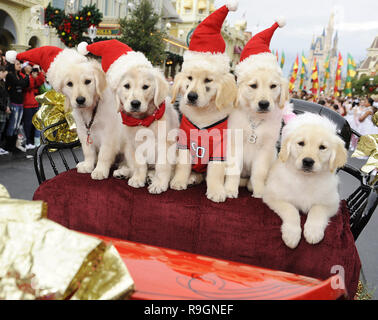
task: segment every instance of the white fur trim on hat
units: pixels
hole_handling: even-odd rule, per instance
[[[210,52],[206,52],[186,51],[183,58],[184,61],[182,67],[182,71],[189,70],[199,66],[208,70],[212,72],[219,73],[228,73],[230,70],[230,59],[226,53],[220,53],[214,54]]]
[[[46,73],[46,79],[50,84],[56,91],[60,91],[60,84],[62,80],[62,76],[65,71],[72,65],[76,63],[80,63],[88,61],[87,57],[81,55],[74,49],[65,49],[59,53],[54,59]]]
[[[87,49],[88,43],[84,41],[80,43],[79,44],[77,48],[78,53],[80,53],[82,55],[86,55],[90,52]]]
[[[143,67],[153,68],[151,62],[146,58],[144,54],[140,52],[131,51],[121,56],[111,64],[109,68],[106,73],[107,81],[109,85],[113,90],[117,89],[118,85],[125,73],[127,73],[131,68],[139,66],[145,66]]]
[[[329,132],[336,135],[336,131],[337,127],[336,124],[327,118],[313,113],[307,112],[297,116],[291,120],[288,124],[284,126],[282,133],[282,142],[292,133],[299,128],[306,125],[307,126],[311,125],[312,126],[316,126],[320,127]]]
[[[282,70],[278,64],[276,56],[269,52],[264,52],[256,55],[252,55],[245,59],[237,65],[235,69],[235,73],[238,79],[238,83],[242,81],[244,76],[252,73],[258,69],[270,70],[274,70],[282,76]]]
[[[231,11],[236,11],[238,8],[239,1],[237,0],[228,0],[226,3],[226,7]]]
[[[5,55],[6,59],[6,61],[12,64],[14,64],[17,58],[17,54],[19,54],[14,50],[10,50],[8,51],[7,51]]]
[[[277,22],[277,23],[281,29],[282,28],[286,25],[286,18],[282,16],[281,16],[277,18],[276,18],[275,22]]]

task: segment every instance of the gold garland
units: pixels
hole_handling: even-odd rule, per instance
[[[42,130],[47,127],[66,119],[65,123],[51,129],[45,130],[45,138],[52,142],[57,142],[68,143],[76,141],[78,138],[76,130],[76,125],[71,111],[67,112],[65,109],[65,97],[63,94],[59,93],[54,90],[49,91],[35,97],[37,101],[41,106],[38,112],[33,117],[32,121],[34,125],[38,130]]]

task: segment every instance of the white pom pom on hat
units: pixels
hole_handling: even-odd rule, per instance
[[[86,55],[90,52],[87,49],[88,43],[84,41],[80,43],[79,44],[77,50],[81,55]]]
[[[6,61],[12,64],[14,64],[17,58],[17,54],[19,54],[14,50],[10,50],[8,51],[7,51],[5,55],[6,59]]]
[[[226,7],[231,11],[236,11],[238,8],[239,1],[237,0],[228,0],[226,3]]]
[[[278,17],[275,20],[281,29],[282,28],[286,25],[286,18],[282,16]]]

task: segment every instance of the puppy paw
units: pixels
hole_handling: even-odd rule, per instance
[[[190,177],[189,178],[188,185],[196,185],[201,183],[204,179],[202,174],[196,173],[191,173]]]
[[[121,167],[123,168],[118,169],[113,172],[113,177],[114,177],[118,179],[125,179],[130,177],[131,175],[131,170],[126,167]]]
[[[296,248],[300,241],[301,237],[301,227],[296,225],[285,223],[281,226],[282,238],[284,242],[288,247],[292,249]]]
[[[216,203],[223,202],[227,199],[227,196],[226,191],[223,186],[221,187],[209,189],[208,187],[206,194],[208,199]]]
[[[83,161],[84,162],[79,162],[76,166],[78,174],[79,173],[91,173],[93,171],[94,167],[94,165],[90,163]]]
[[[309,244],[316,244],[320,242],[324,237],[324,233],[325,229],[324,226],[317,224],[306,222],[304,226],[304,236],[306,240]]]
[[[257,184],[252,187],[253,191],[252,197],[257,198],[259,199],[263,197],[263,194],[265,186],[264,185],[259,183],[260,184]]]
[[[227,198],[238,198],[238,193],[239,191],[237,187],[236,189],[228,188],[226,186],[225,191],[226,189],[226,194]]]
[[[175,177],[171,180],[170,184],[170,188],[174,190],[186,190],[188,185],[188,182],[185,180],[179,179]]]
[[[167,191],[168,187],[168,183],[164,183],[159,179],[155,177],[153,179],[152,177],[151,183],[148,187],[148,191],[152,194],[159,194],[163,192]]]
[[[107,179],[109,175],[109,169],[107,170],[100,169],[96,168],[91,174],[91,178],[95,180],[100,180]]]
[[[128,181],[128,185],[135,188],[140,188],[145,186],[145,179],[141,177],[133,175]]]

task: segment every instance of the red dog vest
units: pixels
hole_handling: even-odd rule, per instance
[[[192,170],[201,173],[205,172],[209,161],[226,161],[227,127],[227,118],[224,119],[212,125],[205,128],[199,128],[191,122],[183,115],[181,122],[178,144],[178,149],[189,149],[191,154],[192,162]]]

